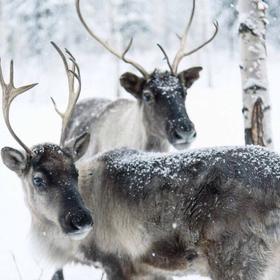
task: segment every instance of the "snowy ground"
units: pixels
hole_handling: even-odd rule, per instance
[[[241,93],[238,60],[225,58],[225,55],[217,55],[214,67],[214,81],[211,89],[206,86],[206,79],[205,75],[190,91],[187,101],[188,114],[195,124],[198,132],[198,137],[193,147],[229,145],[243,144],[241,105]],[[22,96],[13,104],[11,120],[15,129],[25,142],[30,145],[48,141],[57,142],[59,138],[60,126],[59,120],[52,108],[48,97],[53,95],[60,105],[66,100],[66,82],[61,64],[58,64],[56,54],[50,53],[57,66],[46,71],[39,65],[34,66],[26,64],[22,67],[16,64],[15,71],[16,84],[40,81],[40,85],[28,96]],[[42,275],[42,270],[34,259],[34,255],[30,249],[28,242],[28,231],[30,219],[28,212],[25,206],[19,179],[0,162],[0,218],[1,222],[0,239],[0,279],[11,280],[32,280],[45,279]],[[96,60],[83,58],[79,60],[82,68],[83,86],[82,98],[88,96],[114,96],[114,91],[109,87],[117,81],[107,78],[112,76],[110,67],[112,60],[106,56]],[[280,97],[277,90],[279,86],[278,78],[279,68],[278,62],[280,57],[274,53],[271,57],[268,65],[272,98],[273,114],[273,130],[276,150],[280,152],[280,109]],[[67,280],[79,279],[84,280],[90,279],[95,280],[102,278],[101,272],[87,267],[68,266],[65,273]],[[7,146],[18,148],[18,146],[10,136],[0,117],[0,147]],[[188,280],[203,279],[196,277],[189,277]],[[97,70],[93,71],[90,65],[94,65]],[[99,70],[103,65],[103,71]]]

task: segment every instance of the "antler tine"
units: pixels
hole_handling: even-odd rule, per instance
[[[80,0],[76,0],[76,10],[80,20],[82,24],[91,36],[98,42],[106,49],[112,54],[114,55],[125,62],[126,63],[131,65],[137,69],[145,78],[148,78],[149,75],[147,71],[139,64],[138,63],[126,58],[125,57],[125,56],[131,47],[132,43],[133,40],[131,39],[128,45],[125,49],[123,53],[121,54],[115,50],[107,43],[99,37],[90,29],[82,15],[80,8]]]
[[[219,29],[218,22],[216,21],[213,23],[215,28],[215,30],[213,34],[208,40],[192,50],[187,52],[185,49],[186,49],[187,36],[191,26],[194,16],[195,10],[196,0],[193,0],[193,6],[190,18],[187,25],[184,33],[182,37],[180,37],[181,42],[180,47],[176,55],[172,65],[173,72],[176,74],[178,69],[178,66],[180,62],[183,58],[192,54],[196,52],[208,44],[215,38],[217,34]]]
[[[217,21],[214,21],[213,24],[215,28],[215,30],[211,37],[205,42],[200,45],[192,50],[183,54],[182,58],[190,55],[196,52],[208,44],[215,38],[217,34],[219,29],[219,25]]]
[[[65,47],[65,52],[67,53],[69,57],[68,59],[73,63],[73,67],[75,66],[77,70],[79,77],[80,75],[80,69],[78,63],[77,63],[75,58],[70,51],[66,48]]]
[[[53,42],[51,42],[51,43],[57,51],[61,58],[63,62],[67,77],[68,81],[69,94],[67,106],[65,112],[63,113],[59,111],[55,102],[53,98],[51,98],[52,101],[56,112],[57,112],[62,119],[62,129],[60,141],[60,145],[64,145],[65,139],[65,131],[68,123],[71,117],[78,99],[80,95],[81,89],[81,82],[80,69],[77,63],[75,58],[71,53],[69,50],[65,49],[65,51],[69,57],[67,58],[72,62],[71,67],[71,69],[70,69],[66,58],[64,54],[58,46]],[[76,91],[75,89],[75,79],[77,80],[78,84]]]
[[[184,45],[186,42],[187,36],[189,32],[190,28],[192,24],[195,12],[196,4],[196,0],[193,0],[192,10],[191,13],[190,18],[185,30],[183,37],[182,37]]]
[[[129,59],[128,61],[125,56],[126,56],[126,55],[130,49],[133,43],[133,38],[131,38],[128,45],[127,46],[121,56],[121,58],[124,62],[129,63]]]
[[[186,47],[187,36],[189,32],[194,16],[195,12],[196,4],[196,0],[193,0],[192,9],[190,17],[183,34],[183,36],[179,36],[177,35],[181,41],[180,43],[180,47],[175,57],[172,65],[173,73],[176,74],[177,72],[178,67],[179,63],[182,58],[182,54],[184,51]]]
[[[74,85],[74,78],[76,78],[78,82],[78,87],[76,93],[75,95],[74,93],[75,103],[75,105],[79,97],[81,89],[81,80],[80,69],[78,64],[75,58],[69,50],[65,48],[65,50],[69,57],[68,58],[72,63],[72,67],[71,71],[69,68],[69,72],[72,73],[72,82],[71,84],[73,92],[75,90]],[[74,71],[77,70],[77,73]]]
[[[19,95],[29,90],[35,86],[37,85],[37,83],[31,84],[17,88],[14,85],[14,75],[13,62],[11,59],[10,68],[10,79],[9,84],[6,84],[4,80],[1,64],[1,58],[0,60],[0,81],[2,89],[2,110],[6,126],[13,137],[18,143],[27,153],[27,154],[31,156],[32,155],[32,151],[26,146],[16,134],[12,128],[10,122],[10,107],[13,100]]]
[[[13,60],[11,60],[10,63],[10,83],[13,87],[14,85],[14,71]]]
[[[79,81],[80,77],[80,69],[77,63],[75,58],[70,51],[66,48],[65,47],[65,51],[68,56],[68,59],[72,62],[71,71],[69,68],[69,72],[72,73],[73,76],[71,76],[71,87],[74,91],[74,83],[75,79],[74,78],[78,79]],[[75,73],[75,70],[77,70],[77,73]],[[77,100],[78,98],[80,96],[77,96]]]
[[[157,44],[157,45],[160,49],[164,55],[165,58],[167,62],[169,68],[171,72],[171,74],[173,74],[174,75],[172,67],[170,63],[170,62],[169,58],[167,54],[163,48],[160,44]]]

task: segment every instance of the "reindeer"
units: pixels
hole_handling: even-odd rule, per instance
[[[68,63],[64,54],[56,44],[51,42],[61,57],[66,71],[69,89],[69,98],[67,107],[64,113],[58,110],[54,100],[52,99],[56,111],[62,119],[62,129],[59,145],[48,143],[36,145],[30,149],[15,133],[10,123],[10,107],[13,100],[21,94],[33,88],[36,84],[32,84],[16,88],[14,84],[14,77],[13,60],[10,65],[10,82],[5,84],[0,59],[0,82],[2,90],[2,109],[5,123],[12,136],[24,150],[24,152],[8,147],[2,148],[1,153],[2,161],[11,171],[15,172],[22,182],[26,204],[31,214],[31,227],[30,231],[32,239],[44,261],[58,269],[70,262],[75,262],[88,265],[93,265],[97,262],[102,263],[109,280],[125,279],[120,262],[117,256],[100,252],[92,239],[87,240],[93,225],[92,213],[90,213],[89,208],[85,206],[84,201],[78,190],[79,178],[79,171],[75,165],[84,154],[89,144],[90,135],[86,132],[65,143],[63,136],[81,91],[81,79],[79,67],[73,55],[66,48],[66,52],[72,64],[71,68]],[[63,273],[61,269],[55,274],[53,279],[63,279]],[[78,84],[75,90],[75,80]]]
[[[3,113],[5,122],[11,134],[26,152],[22,152],[8,147],[2,149],[1,154],[4,164],[18,175],[22,182],[27,204],[32,217],[32,229],[34,237],[41,246],[45,258],[62,265],[72,260],[88,264],[99,261],[108,266],[110,280],[168,279],[169,276],[196,273],[209,276],[214,280],[275,280],[279,278],[280,192],[280,156],[264,148],[253,146],[216,148],[183,152],[171,154],[162,154],[143,152],[131,149],[116,149],[85,160],[76,161],[83,156],[89,142],[89,135],[85,134],[67,143],[62,141],[60,145],[50,144],[35,145],[31,150],[19,138],[10,126],[9,113],[11,102],[19,95],[35,86],[36,84],[15,88],[13,81],[13,63],[11,63],[10,84],[5,84],[0,66],[0,79],[3,95]],[[75,66],[70,69],[61,51],[57,48],[63,60],[68,77],[70,101],[65,113],[58,112],[63,119],[63,131],[79,94],[81,82],[78,67],[73,56],[68,52]],[[78,80],[78,89],[74,92],[74,79]]]
[[[84,247],[86,259],[90,259],[93,249],[89,246],[91,242],[95,244],[99,252],[118,257],[124,277],[117,277],[111,279],[141,280],[170,279],[171,276],[183,276],[191,273],[210,277],[214,280],[279,280],[280,250],[280,156],[264,148],[255,146],[244,147],[222,147],[168,154],[149,153],[125,148],[105,152],[85,161],[78,161],[79,176],[79,190],[92,214],[95,223],[92,232],[86,239],[88,243]]]
[[[36,84],[32,84],[16,88],[14,85],[14,76],[13,61],[11,61],[10,68],[10,79],[9,83],[5,83],[0,62],[0,81],[3,95],[2,104],[4,120],[9,131],[18,144],[23,148],[24,152],[8,147],[2,148],[1,153],[3,162],[7,167],[18,175],[22,183],[25,197],[26,204],[30,212],[32,220],[31,227],[31,231],[35,243],[39,244],[41,250],[45,253],[44,257],[58,263],[58,267],[71,260],[77,259],[77,253],[79,244],[76,240],[82,239],[89,234],[92,228],[93,222],[90,212],[85,206],[82,198],[78,191],[78,172],[75,166],[75,162],[82,157],[89,143],[89,134],[84,134],[74,138],[72,142],[66,143],[61,141],[59,145],[47,143],[37,145],[30,149],[23,142],[16,134],[11,126],[9,112],[12,101],[19,95],[33,88]],[[65,65],[70,89],[70,99],[67,110],[63,116],[63,131],[67,125],[67,121],[73,110],[71,106],[80,92],[81,83],[79,69],[74,57],[67,51],[70,58],[74,65],[76,70],[69,68],[64,56],[63,61]],[[77,92],[74,92],[74,82],[75,78],[78,82],[78,87]],[[60,53],[61,51],[54,45]]]
[[[132,45],[133,39],[131,39],[128,45],[122,53],[118,52],[98,36],[90,29],[82,15],[80,8],[80,0],[76,0],[76,7],[77,13],[82,24],[91,36],[107,50],[112,54],[126,63],[131,65],[141,73],[142,77],[136,75],[129,72],[123,74],[120,79],[120,83],[124,89],[136,98],[136,102],[132,100],[124,99],[119,99],[115,101],[111,101],[106,99],[88,99],[78,103],[70,122],[65,132],[65,139],[69,139],[86,131],[92,132],[90,145],[86,157],[115,148],[127,146],[127,147],[149,151],[167,151],[171,143],[177,149],[185,149],[192,143],[196,136],[196,133],[194,125],[188,116],[185,106],[187,91],[198,78],[202,67],[193,67],[178,73],[178,67],[183,58],[188,56],[194,53],[212,41],[215,37],[218,31],[218,24],[214,23],[215,31],[209,40],[194,49],[190,51],[186,51],[187,36],[192,23],[195,10],[195,0],[193,0],[193,5],[191,16],[185,29],[184,34],[181,38],[181,45],[171,66],[171,64],[163,48],[159,45],[168,63],[169,71],[161,71],[156,69],[150,74],[140,65],[136,62],[129,59],[126,56]]]
[[[279,155],[264,148],[252,146],[234,147],[216,148],[170,154],[157,154],[128,149],[118,149],[101,154],[87,161],[78,162],[80,176],[79,189],[92,213],[95,222],[91,236],[100,251],[117,256],[124,264],[125,278],[112,278],[116,279],[164,279],[176,275],[181,276],[194,273],[209,277],[214,280],[279,280],[280,245],[280,159]],[[154,271],[163,278],[153,278]],[[87,248],[89,257],[92,252],[91,248]]]

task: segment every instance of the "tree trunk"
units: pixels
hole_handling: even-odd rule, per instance
[[[267,22],[266,17],[267,5],[261,0],[239,0],[240,21],[239,32],[241,47],[241,66],[240,64],[242,82],[243,96],[243,111],[245,130],[245,143],[258,145],[272,147],[271,122],[271,109],[269,97],[266,63],[267,54],[265,40]]]
[[[201,42],[205,42],[213,32],[213,26],[211,23],[211,16],[212,18],[211,9],[211,5],[209,0],[203,0],[199,2],[198,2],[200,6],[199,11],[201,31]],[[202,63],[202,65],[205,64],[207,71],[207,77],[208,81],[207,82],[210,89],[213,85],[212,76],[212,63],[213,45],[213,41],[211,44],[205,47],[201,53]]]
[[[121,45],[121,35],[116,26],[116,20],[117,12],[119,1],[113,0],[109,0],[108,3],[107,10],[109,15],[110,27],[110,35],[109,37],[111,41],[114,45],[116,49],[121,51],[122,50]],[[120,66],[121,61],[118,57],[113,57],[115,62],[115,86],[116,98],[120,98],[121,96],[121,91],[119,79],[120,78],[121,64]]]

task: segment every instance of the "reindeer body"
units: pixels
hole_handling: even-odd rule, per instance
[[[153,130],[147,123],[146,115],[143,109],[143,105],[142,102],[125,99],[119,99],[115,101],[111,101],[103,99],[90,99],[78,103],[75,110],[66,132],[65,138],[70,139],[86,131],[91,132],[91,143],[84,157],[87,158],[100,152],[103,152],[117,148],[128,147],[133,149],[150,150],[161,152],[168,150],[169,145],[164,135],[156,135]]]
[[[280,277],[274,267],[279,268],[280,202],[280,156],[263,148],[253,147],[217,148],[163,155],[124,149],[110,151],[90,159],[76,162],[78,173],[73,163],[85,152],[88,141],[85,135],[82,140],[78,138],[73,145],[61,147],[51,144],[38,145],[31,150],[32,155],[30,159],[20,152],[11,148],[2,148],[2,158],[7,167],[16,172],[22,180],[26,203],[30,211],[32,219],[31,230],[44,260],[49,260],[58,268],[71,261],[92,265],[99,261],[104,267],[109,280],[167,279],[171,276],[193,274],[208,275],[214,280],[276,280]]]
[[[155,271],[163,276],[176,275],[184,275],[188,273],[208,274],[213,280],[231,279],[236,280],[277,280],[278,276],[273,278],[270,265],[279,255],[279,238],[280,166],[280,156],[259,147],[211,149],[180,153],[173,155],[159,155],[122,149],[105,153],[86,163],[81,162],[79,168],[80,175],[79,188],[87,206],[91,211],[94,222],[93,233],[87,237],[85,247],[88,253],[92,251],[88,246],[91,239],[103,253],[113,255],[137,265],[134,270],[140,269],[144,273]],[[122,279],[145,279],[130,277]]]

